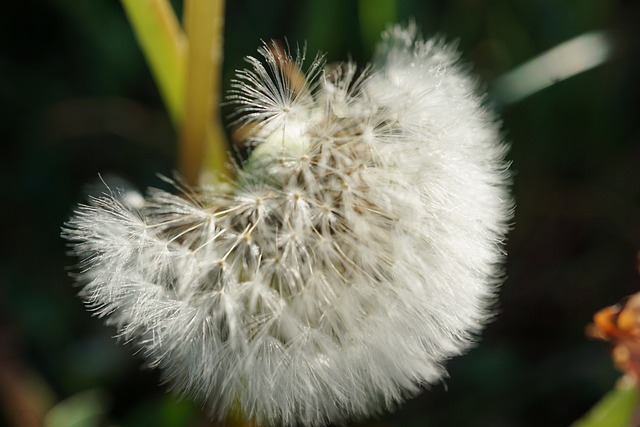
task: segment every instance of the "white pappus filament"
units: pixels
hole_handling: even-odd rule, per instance
[[[238,106],[237,122],[249,128],[254,151],[231,185],[193,189],[178,195],[151,189],[140,206],[132,206],[116,193],[96,198],[78,209],[63,231],[81,260],[81,295],[87,305],[117,327],[121,336],[139,346],[150,365],[159,367],[172,387],[205,401],[214,416],[223,417],[234,407],[259,422],[288,425],[320,425],[369,415],[398,403],[444,376],[443,362],[467,349],[483,326],[502,276],[503,243],[512,211],[504,144],[494,117],[484,109],[473,79],[457,65],[459,55],[441,41],[421,40],[413,27],[395,27],[385,32],[374,63],[360,73],[351,62],[329,68],[316,58],[305,77],[298,72],[303,60],[264,45],[260,52],[262,59],[248,58],[250,69],[238,72],[229,99]]]

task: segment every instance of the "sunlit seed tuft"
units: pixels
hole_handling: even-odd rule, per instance
[[[475,92],[474,80],[457,66],[458,54],[441,41],[420,40],[415,28],[394,27],[385,33],[374,64],[360,72],[352,62],[325,69],[317,57],[302,77],[303,59],[266,45],[259,49],[262,59],[248,58],[249,69],[238,72],[229,98],[237,107],[236,124],[252,129],[250,136],[254,149],[234,183],[173,193],[151,189],[141,203],[139,194],[113,192],[79,207],[63,231],[81,260],[81,296],[91,309],[117,327],[122,338],[138,345],[151,366],[159,367],[173,388],[206,401],[213,416],[222,417],[239,407],[247,417],[276,425],[318,425],[366,416],[391,407],[444,376],[443,362],[467,350],[489,316],[488,312],[502,277],[503,244],[512,210],[505,151],[495,120]]]

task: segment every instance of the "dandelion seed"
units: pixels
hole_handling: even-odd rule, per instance
[[[128,205],[118,193],[91,200],[67,224],[63,233],[82,260],[81,295],[87,305],[116,327],[123,338],[138,345],[151,366],[158,366],[174,389],[206,401],[213,416],[224,417],[233,406],[260,422],[288,425],[318,425],[366,416],[393,406],[445,376],[444,361],[467,350],[489,316],[488,311],[502,277],[503,243],[512,211],[505,152],[494,117],[483,108],[473,80],[457,66],[458,55],[441,41],[421,41],[414,27],[394,27],[385,34],[374,63],[360,74],[351,63],[323,72],[321,60],[314,61],[303,85],[288,78],[285,72],[303,61],[262,47],[259,52],[263,59],[249,58],[250,69],[238,72],[230,98],[238,107],[237,121],[254,129],[251,139],[256,148],[230,188],[199,188],[180,196],[152,189],[141,206]]]

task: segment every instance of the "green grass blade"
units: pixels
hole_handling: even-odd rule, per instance
[[[635,384],[624,384],[618,386],[613,390],[607,394],[581,419],[574,423],[571,427],[628,427],[635,408],[638,402],[638,389]]]
[[[187,41],[171,6],[167,0],[120,0],[131,23],[143,52],[155,78],[168,111],[175,126],[180,128],[184,115],[185,87],[186,49]]]

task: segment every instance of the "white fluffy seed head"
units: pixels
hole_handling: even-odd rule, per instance
[[[262,60],[249,58],[251,69],[239,72],[230,98],[239,105],[239,123],[255,128],[252,139],[257,148],[230,188],[203,188],[176,195],[152,189],[142,205],[130,205],[117,193],[93,199],[66,224],[64,234],[82,260],[81,295],[87,305],[117,327],[121,336],[139,345],[150,365],[159,367],[172,387],[206,401],[212,414],[223,418],[231,408],[240,408],[246,416],[264,423],[317,425],[365,416],[396,404],[444,376],[443,362],[467,349],[488,318],[488,310],[501,278],[502,245],[512,210],[505,153],[494,118],[482,108],[473,80],[457,66],[457,54],[441,42],[418,39],[414,28],[395,27],[385,34],[374,65],[360,74],[350,62],[326,71],[317,59],[303,84],[290,77],[301,63],[283,53],[261,48]]]

